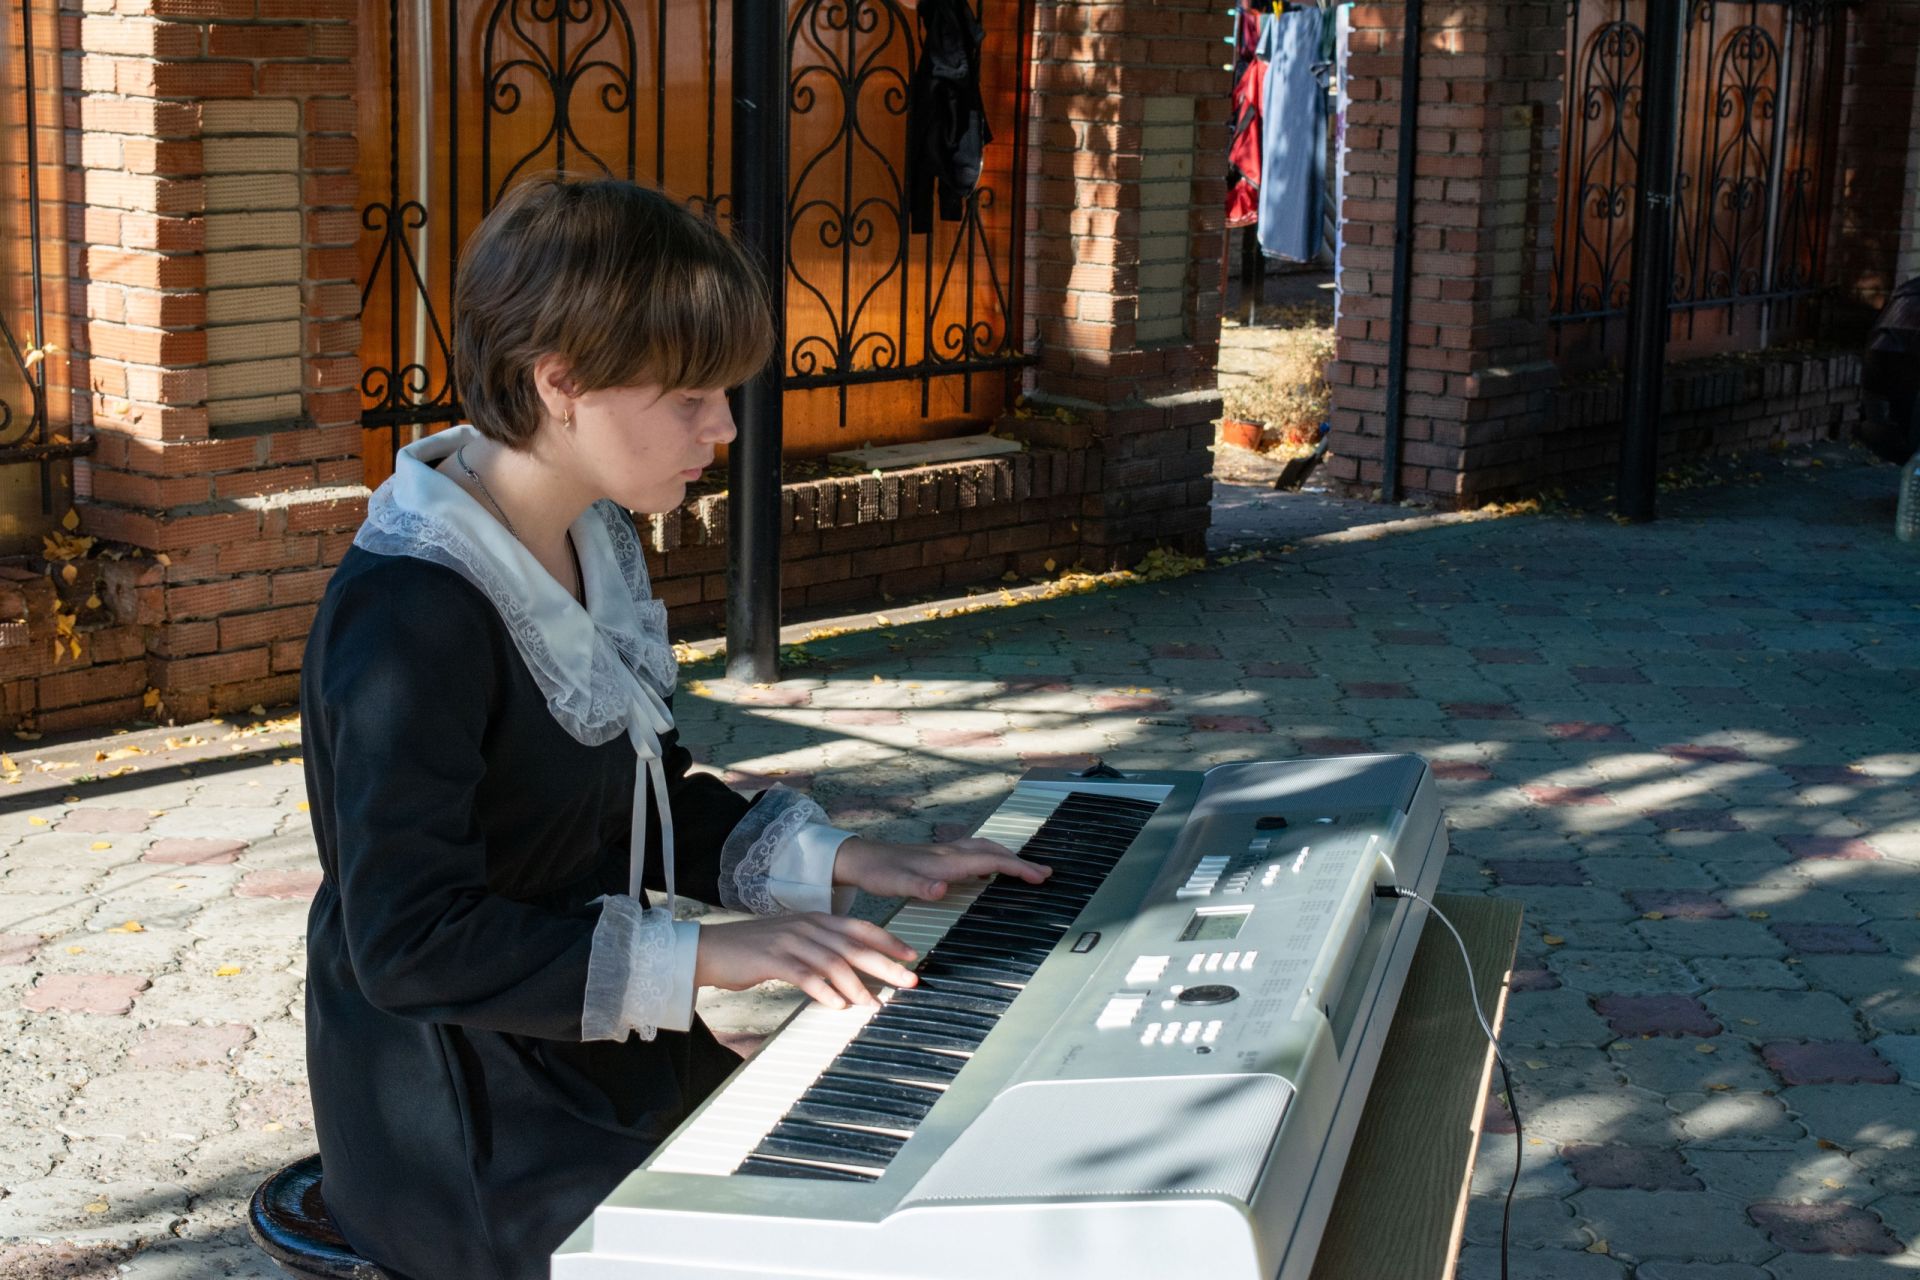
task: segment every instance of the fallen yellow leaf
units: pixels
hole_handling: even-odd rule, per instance
[[[1543,941],[1546,945],[1553,946],[1560,946],[1564,944],[1564,938],[1557,935],[1548,934],[1543,936]]]
[[[47,820],[43,817],[36,815],[28,817],[31,825],[47,825]]]
[[[120,933],[138,933],[146,931],[144,926],[136,920],[127,920],[120,925],[111,927],[105,931]]]
[[[262,1130],[266,1132],[279,1132],[283,1130],[283,1123],[276,1121],[271,1121],[262,1125]]]
[[[69,563],[62,566],[60,573],[62,580],[70,585],[77,581],[78,571],[75,565]]]
[[[1586,1252],[1597,1254],[1610,1254],[1610,1249],[1607,1241],[1603,1240],[1598,1240],[1586,1247]]]
[[[66,948],[67,954],[74,955],[84,954],[86,949],[84,947],[76,945],[71,945]]]
[[[164,553],[158,553],[154,558],[157,563],[163,566],[169,566],[171,563],[170,557]]]
[[[108,1211],[110,1205],[103,1199],[89,1202],[83,1206],[85,1212],[92,1214],[100,1214]]]
[[[1764,920],[1770,918],[1770,913],[1762,910],[1758,911],[1747,912],[1747,918],[1753,920]]]
[[[0,752],[0,771],[11,772],[19,772],[19,767],[10,756]]]
[[[95,851],[107,850],[112,848],[112,843],[105,841],[96,841],[91,843],[90,848]]]
[[[77,529],[79,522],[79,518],[75,509],[69,508],[63,516],[60,522],[63,528],[69,531]]]
[[[243,972],[244,967],[239,965],[222,965],[215,970],[215,977],[229,977],[237,975]]]
[[[1665,918],[1664,913],[1656,911],[1650,911],[1642,914],[1642,918],[1649,920],[1660,920]]]
[[[89,597],[86,603],[86,607],[90,609],[98,609],[103,606],[103,602],[101,598],[97,593]]]
[[[296,807],[297,811],[304,812],[309,812],[309,802],[305,801],[300,801]]]

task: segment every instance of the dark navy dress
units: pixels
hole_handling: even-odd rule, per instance
[[[625,733],[598,747],[584,746],[560,728],[490,601],[454,571],[425,561],[351,549],[321,603],[306,652],[301,699],[307,788],[325,878],[310,911],[306,1002],[309,1070],[327,1205],[354,1249],[407,1280],[530,1280],[547,1275],[547,1255],[738,1063],[701,1024],[647,1041],[581,1043],[581,1017],[597,896],[625,890],[636,760]],[[679,891],[717,903],[719,849],[750,804],[710,775],[687,775],[690,757],[671,732],[662,739],[675,825]],[[652,813],[648,887],[661,886],[657,822]]]

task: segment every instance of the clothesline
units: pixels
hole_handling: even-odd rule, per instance
[[[1341,118],[1328,100],[1343,88],[1343,43],[1338,36],[1351,5],[1340,0],[1244,0],[1233,9],[1235,48],[1226,219],[1228,227],[1249,227],[1249,241],[1257,231],[1258,247],[1250,243],[1243,264],[1251,264],[1255,290],[1262,283],[1268,256],[1303,263],[1315,261],[1328,243],[1327,206],[1331,186],[1327,152],[1330,140],[1337,146]],[[1331,234],[1338,262],[1338,219]]]

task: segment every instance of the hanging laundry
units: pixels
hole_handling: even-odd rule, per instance
[[[1237,21],[1235,62],[1231,95],[1232,131],[1228,154],[1228,187],[1226,201],[1226,225],[1231,228],[1253,225],[1258,220],[1258,194],[1261,174],[1262,120],[1267,62],[1256,54],[1262,23],[1262,13],[1255,7],[1257,0],[1245,0]]]
[[[937,183],[942,220],[961,220],[966,202],[978,183],[984,147],[992,139],[980,90],[980,53],[985,34],[966,0],[920,0],[918,11],[922,53],[909,83],[906,182],[913,232],[931,230],[933,189]]]
[[[1322,202],[1326,168],[1327,94],[1321,75],[1323,34],[1329,16],[1317,6],[1298,6],[1283,14],[1264,16],[1256,54],[1269,62],[1262,115],[1263,149],[1257,234],[1264,251],[1270,256],[1304,262],[1314,259],[1324,238]]]

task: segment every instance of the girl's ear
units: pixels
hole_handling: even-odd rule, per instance
[[[564,356],[551,353],[537,357],[532,370],[536,391],[550,417],[563,421],[571,419],[575,401],[580,393],[569,362]]]

